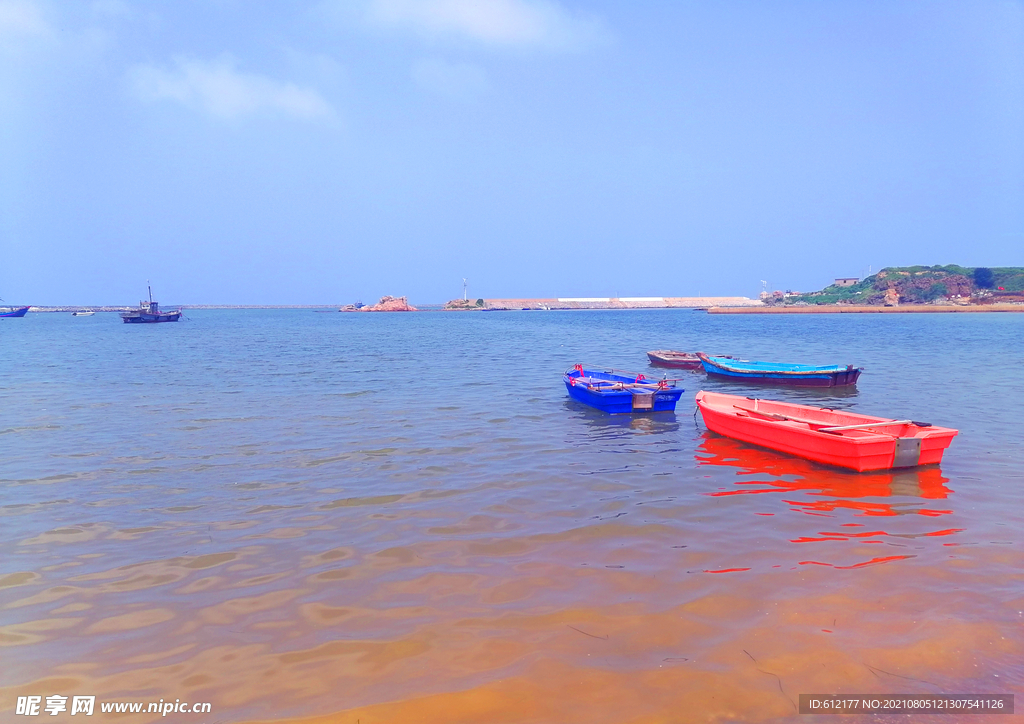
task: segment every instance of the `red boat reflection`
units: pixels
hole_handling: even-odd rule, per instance
[[[861,509],[866,515],[897,515],[907,511],[895,509],[891,504],[860,501],[856,499],[898,496],[906,496],[927,499],[944,499],[953,492],[944,484],[948,482],[936,465],[905,470],[865,473],[849,472],[751,446],[708,432],[698,447],[696,459],[698,465],[728,466],[737,469],[738,474],[758,474],[759,480],[738,481],[736,490],[709,492],[711,496],[743,495],[767,493],[801,492],[817,496],[827,496],[843,499],[806,502],[785,501],[809,511],[827,512],[839,508]],[[942,515],[951,511],[918,511],[922,515]]]
[[[927,540],[946,546],[957,546],[956,535],[964,531],[938,519],[953,514],[945,500],[953,493],[937,465],[892,471],[859,473],[817,464],[813,462],[745,444],[708,431],[697,445],[696,464],[712,474],[711,466],[720,470],[709,476],[725,487],[704,493],[712,497],[759,495],[765,505],[752,513],[758,516],[775,516],[786,510],[803,515],[781,519],[758,530],[770,531],[797,546],[793,566],[827,567],[846,570],[896,563],[918,557],[917,551]],[[750,566],[749,559],[728,558],[728,571],[739,570],[737,564]],[[783,559],[772,568],[785,566]]]

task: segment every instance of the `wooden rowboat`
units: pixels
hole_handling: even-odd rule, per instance
[[[660,367],[682,369],[698,370],[702,368],[702,363],[696,354],[671,350],[656,350],[646,352],[652,366]]]
[[[734,439],[826,464],[860,471],[883,470],[939,463],[957,430],[909,420],[897,420],[782,402],[700,391],[695,398],[708,430]]]
[[[642,412],[672,412],[684,389],[675,387],[676,380],[648,380],[641,374],[617,374],[615,370],[599,370],[585,369],[579,363],[564,373],[563,380],[570,397],[585,404],[611,414]]]
[[[657,367],[696,370],[703,370],[703,365],[700,359],[696,353],[684,352],[672,350],[656,350],[647,352],[651,365]],[[721,359],[732,359],[732,357],[727,355],[721,355]]]
[[[760,362],[710,356],[698,351],[697,355],[707,373],[721,377],[750,382],[787,385],[826,387],[835,387],[855,384],[862,370],[851,365],[843,366],[816,366],[796,364]]]

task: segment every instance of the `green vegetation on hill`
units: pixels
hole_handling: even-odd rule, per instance
[[[898,295],[899,303],[928,303],[940,298],[969,297],[985,290],[995,290],[1001,287],[1007,292],[1024,292],[1024,267],[969,268],[956,265],[929,266],[887,267],[851,286],[843,287],[831,285],[817,292],[801,295],[787,295],[784,303],[827,304],[844,303],[848,304],[879,305],[886,303],[886,296]]]
[[[484,299],[479,298],[474,302],[467,299],[457,299],[449,301],[444,305],[444,309],[449,310],[457,310],[480,309],[484,308],[485,304]]]

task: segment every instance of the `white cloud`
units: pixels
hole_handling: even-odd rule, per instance
[[[50,35],[50,28],[38,6],[27,0],[0,0],[0,37],[37,36]]]
[[[597,21],[572,15],[560,5],[549,0],[370,0],[368,16],[371,21],[380,25],[404,27],[427,36],[451,36],[465,38],[484,44],[509,47],[532,46],[563,50],[576,49],[602,39],[604,31]]]
[[[234,118],[267,110],[307,119],[333,116],[333,108],[314,90],[274,80],[263,76],[240,72],[235,67],[235,62],[227,55],[210,61],[175,58],[173,67],[166,69],[148,65],[139,65],[129,71],[129,76],[139,96],[147,100],[172,100],[222,118]]]
[[[466,98],[480,94],[490,88],[485,71],[481,68],[472,64],[452,63],[437,59],[422,59],[413,64],[412,78],[421,88],[455,98]]]

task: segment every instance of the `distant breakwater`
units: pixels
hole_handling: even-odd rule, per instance
[[[1024,304],[990,304],[986,305],[909,305],[889,307],[879,306],[829,305],[792,307],[772,307],[768,306],[752,307],[711,307],[707,309],[709,314],[835,314],[840,313],[853,314],[876,313],[946,313],[959,312],[963,313],[1006,312],[1024,312]]]
[[[40,312],[66,312],[70,313],[77,312],[121,312],[135,310],[138,307],[126,306],[93,306],[71,305],[62,305],[60,306],[30,306],[28,311],[33,313]]]
[[[664,308],[732,308],[763,307],[762,302],[746,297],[737,296],[723,297],[698,297],[577,297],[538,299],[484,299],[483,309],[533,310],[542,309],[641,309]]]
[[[444,308],[439,304],[417,304],[413,311],[470,311],[524,310],[621,309],[646,309],[669,308],[692,309],[727,308],[763,308],[762,301],[740,296],[716,297],[612,297],[514,298],[500,298],[484,299],[482,306],[468,304],[464,307],[452,307]],[[388,309],[358,309],[353,305],[326,304],[312,305],[286,305],[172,304],[165,307],[197,310],[206,309],[294,309],[356,311],[393,311]],[[30,306],[30,312],[120,312],[135,309],[131,306],[108,306],[60,305],[56,306]]]

